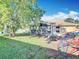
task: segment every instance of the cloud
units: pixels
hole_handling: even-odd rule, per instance
[[[75,11],[71,11],[70,10],[69,15],[73,16],[71,15],[77,16],[75,15],[79,15],[79,13]]]
[[[54,17],[52,16],[43,16],[41,19],[41,20],[46,21],[51,20],[49,19],[54,19]]]
[[[70,11],[68,15],[70,15],[68,16],[75,19],[78,18],[79,13],[74,11]]]
[[[58,12],[58,13],[52,16],[55,18],[57,18],[64,19],[68,17],[68,15],[62,12]]]
[[[69,17],[73,18],[74,19],[78,19],[79,21],[79,13],[75,11],[69,11],[69,13],[59,12],[56,14],[49,16],[43,16],[41,19],[41,20],[46,21],[53,19],[58,19],[56,20],[63,19],[63,20]]]

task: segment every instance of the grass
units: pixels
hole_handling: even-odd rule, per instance
[[[46,55],[45,55],[45,48],[42,47],[40,46],[38,46],[39,44],[37,44],[38,42],[36,41],[37,40],[37,37],[31,38],[29,39],[29,37],[28,37],[24,39],[24,37],[15,37],[15,38],[12,38],[10,39],[10,38],[5,38],[5,37],[2,37],[0,36],[0,59],[46,59]],[[33,41],[30,41],[30,39],[33,39]],[[15,39],[15,40],[14,39]],[[35,39],[35,40],[34,39]],[[35,44],[36,43],[36,44]]]
[[[57,43],[55,41],[50,43],[51,44],[48,44],[44,37],[32,36],[18,36],[14,37],[10,37],[11,39],[23,42],[31,44],[40,46],[46,48],[54,49],[57,50]],[[53,46],[54,44],[54,48]]]
[[[48,48],[52,49],[52,47],[54,51],[58,51],[57,50],[53,48],[56,48],[56,42],[52,42],[51,44],[47,44],[43,37],[28,36],[22,36],[10,37],[6,37],[0,36],[0,59],[52,59],[50,58],[46,58],[49,56],[46,56],[46,49]],[[64,58],[58,57],[56,58],[58,59],[62,59]]]

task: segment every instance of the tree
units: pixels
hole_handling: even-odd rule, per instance
[[[2,31],[5,25],[9,19],[7,15],[8,15],[9,12],[7,6],[6,8],[5,4],[3,4],[1,0],[0,1],[0,31]]]
[[[22,28],[26,28],[24,27],[29,26],[30,30],[32,27],[38,28],[36,27],[39,27],[40,21],[41,16],[42,17],[45,12],[43,9],[39,8],[35,0],[33,0],[35,1],[31,0],[27,3],[23,2],[25,3],[20,3],[19,10],[18,8],[19,12],[22,12],[21,14],[19,13],[20,17],[18,18],[23,20],[19,20],[21,21]],[[26,9],[26,7],[27,7],[27,8]],[[27,10],[28,10],[28,11],[27,12]]]
[[[75,20],[75,23],[78,24],[79,24],[79,20]]]
[[[1,10],[0,11],[1,12],[0,15],[0,21],[1,23],[0,24],[2,28],[2,30],[5,26],[5,24],[8,29],[8,33],[13,36],[15,36],[15,31],[20,28],[25,28],[25,27],[30,25],[31,22],[34,22],[34,26],[37,27],[40,21],[41,16],[45,13],[44,12],[41,8],[38,7],[36,3],[37,3],[36,0],[0,0],[0,6],[1,6],[3,7],[0,7]]]
[[[36,7],[33,9],[33,13],[31,13],[31,18],[30,22],[31,24],[31,28],[33,26],[37,29],[38,28],[40,24],[40,20],[43,15],[43,14],[46,12],[38,7]]]
[[[1,7],[2,6],[0,9],[3,9],[1,10],[0,10],[2,15],[0,21],[1,21],[0,25],[3,25],[1,26],[2,28],[0,29],[5,29],[5,25],[7,29],[8,27],[8,31],[7,31],[10,35],[14,36],[15,35],[15,31],[20,27],[19,24],[19,19],[17,19],[16,12],[16,5],[15,1],[9,0],[3,1],[5,0],[0,0],[1,5],[0,3]],[[3,12],[2,13],[2,11],[3,11]]]
[[[75,21],[75,20],[71,18],[64,19],[66,20],[64,21],[69,22],[74,23]]]

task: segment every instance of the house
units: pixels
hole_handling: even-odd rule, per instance
[[[61,19],[50,19],[52,20],[48,20],[46,23],[50,25],[51,29],[50,29],[52,33],[62,33],[63,34],[67,32],[73,32],[77,30],[77,27],[78,25],[74,23],[67,22]]]

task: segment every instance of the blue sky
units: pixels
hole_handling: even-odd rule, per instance
[[[46,15],[52,15],[58,12],[62,12],[67,13],[70,11],[74,11],[79,12],[79,0],[38,0],[38,5],[45,10],[46,10],[45,16]]]

